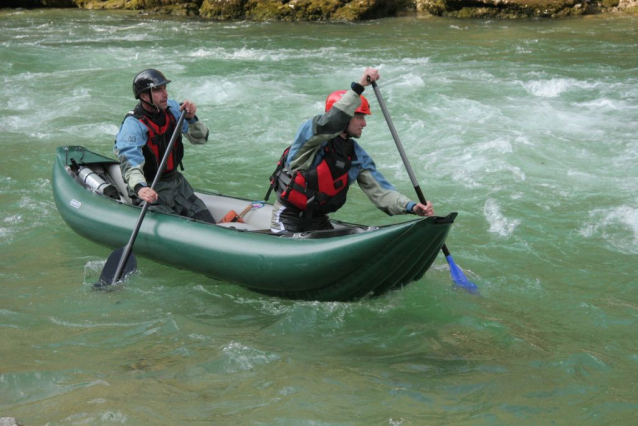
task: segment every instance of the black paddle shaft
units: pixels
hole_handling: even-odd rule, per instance
[[[111,284],[115,285],[120,278],[130,255],[132,251],[133,245],[137,236],[142,223],[148,209],[149,205],[145,200],[143,203],[142,211],[135,226],[134,230],[124,250]],[[177,137],[181,131],[186,114],[186,110],[183,110],[179,118],[174,132],[171,138],[165,153],[159,166],[151,187],[154,190],[165,168],[169,156],[173,149]]]
[[[425,205],[426,201],[425,197],[422,191],[400,140],[386,106],[383,98],[375,81],[372,81],[371,84],[373,88],[379,104],[393,138],[414,188],[420,202]],[[450,253],[445,244],[441,247],[443,252],[446,257],[450,255]]]

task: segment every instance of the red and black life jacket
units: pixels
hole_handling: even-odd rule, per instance
[[[322,149],[324,154],[322,161],[314,168],[307,170],[301,170],[291,173],[284,167],[290,147],[285,150],[280,159],[276,169],[270,179],[271,187],[266,196],[267,201],[272,189],[276,189],[279,201],[288,207],[293,207],[311,214],[325,214],[337,211],[346,201],[348,189],[348,174],[351,167],[352,161],[356,159],[353,140],[337,136],[329,141]]]
[[[159,125],[155,121],[150,119],[140,103],[132,113],[127,114],[127,116],[133,116],[148,128],[148,140],[142,151],[145,158],[144,170],[144,175],[148,182],[152,182],[154,179],[160,164],[176,127],[177,121],[172,113],[167,109],[160,112],[159,114],[164,114],[163,124]],[[162,176],[168,176],[175,172],[182,162],[184,151],[181,132],[179,132],[172,151],[169,155],[166,166]],[[162,122],[162,119],[156,121]]]

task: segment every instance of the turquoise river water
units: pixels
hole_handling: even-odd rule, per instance
[[[0,416],[14,417],[24,425],[126,424],[131,425],[440,425],[634,425],[638,419],[638,100],[638,17],[614,16],[549,21],[465,21],[409,17],[350,24],[215,22],[187,19],[159,19],[125,13],[66,10],[0,10],[0,240]],[[380,88],[425,195],[434,202],[437,213],[460,212],[447,243],[457,263],[480,288],[479,297],[453,288],[443,255],[421,280],[383,297],[348,303],[318,303],[267,298],[242,288],[139,258],[139,271],[118,291],[103,293],[91,289],[111,251],[73,233],[58,214],[51,194],[51,170],[57,146],[76,144],[110,155],[115,134],[125,113],[134,106],[130,83],[137,71],[155,66],[171,77],[170,96],[197,102],[199,115],[212,129],[211,143],[203,147],[187,146],[184,172],[194,187],[261,200],[276,160],[303,120],[321,111],[328,92],[349,87],[367,65],[381,69]],[[387,178],[408,196],[414,192],[372,91],[365,92],[374,111],[360,140]],[[381,214],[357,187],[337,218],[375,226],[406,220]]]

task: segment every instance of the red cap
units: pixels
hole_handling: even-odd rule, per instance
[[[326,112],[330,110],[334,104],[336,102],[341,99],[343,95],[348,91],[342,90],[340,91],[336,91],[330,94],[327,99],[325,109]],[[359,113],[369,115],[371,115],[371,111],[367,99],[361,95],[361,103],[354,113]]]

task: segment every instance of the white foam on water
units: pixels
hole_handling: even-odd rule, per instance
[[[81,87],[76,87],[72,92],[73,99],[72,97],[70,101],[76,101],[81,99],[90,97],[89,90],[89,89]]]
[[[233,341],[222,348],[223,352],[226,357],[226,372],[233,372],[252,370],[255,366],[267,364],[280,358],[278,355],[271,353],[270,354],[263,351],[246,346],[234,341]]]
[[[69,422],[66,424],[79,425],[87,425],[109,423],[128,424],[128,416],[119,411],[112,411],[108,410],[100,413],[92,414],[84,412],[71,415],[65,418],[64,421]]]
[[[416,132],[420,132],[427,128],[427,124],[422,120],[416,120],[410,124],[408,131],[409,133]]]
[[[50,322],[56,325],[73,328],[86,328],[117,327],[130,327],[145,326],[149,327],[156,324],[160,323],[160,320],[147,321],[143,322],[131,322],[129,323],[117,322],[99,323],[87,321],[79,322],[66,321],[62,319],[52,316],[48,318]]]
[[[433,171],[439,168],[439,173],[446,173],[451,175],[452,179],[463,184],[467,189],[475,189],[500,182],[508,186],[526,181],[527,177],[525,170],[522,166],[513,163],[517,158],[514,154],[516,145],[526,145],[530,142],[525,137],[502,135],[486,141],[463,146],[464,142],[446,141],[444,147],[431,156],[431,163],[427,168]],[[486,176],[491,176],[488,184],[481,183]]]
[[[498,165],[490,165],[485,169],[486,173],[497,173],[501,174],[504,172],[509,172],[513,177],[516,182],[523,182],[526,180],[526,176],[520,167],[504,164],[500,164]]]
[[[199,83],[196,91],[190,88],[186,88],[179,93],[193,93],[191,99],[199,105],[225,105],[238,102],[242,100],[248,88],[238,82],[229,81],[224,79],[219,79],[213,78]]]
[[[520,83],[528,93],[534,96],[546,98],[554,98],[559,96],[565,92],[575,88],[580,89],[593,89],[600,83],[591,83],[570,78],[553,78],[548,80],[537,80]]]
[[[3,219],[3,222],[11,224],[18,224],[22,222],[23,220],[23,216],[21,215],[12,215],[14,216],[10,216]]]
[[[419,57],[417,58],[407,58],[401,59],[400,63],[402,64],[417,65],[422,65],[429,64],[430,62],[430,58],[428,57]]]
[[[520,220],[516,219],[507,219],[502,213],[497,201],[491,198],[488,198],[484,206],[483,213],[489,225],[489,232],[497,234],[502,237],[510,237],[513,233],[516,227],[520,224]]]
[[[114,28],[91,28],[94,32],[99,33],[91,36],[86,36],[80,39],[76,38],[76,34],[69,34],[68,39],[62,37],[59,33],[57,38],[54,33],[48,34],[52,38],[49,40],[40,40],[34,43],[35,44],[53,45],[54,46],[67,44],[71,45],[80,44],[106,43],[107,39],[109,43],[120,42],[160,41],[164,39],[160,34],[152,34],[145,31],[141,31],[136,34],[129,34],[120,36],[116,35],[119,30]]]
[[[188,57],[201,58],[209,58],[223,60],[235,60],[265,62],[279,62],[294,59],[329,58],[336,52],[336,47],[326,47],[312,50],[296,49],[278,49],[274,50],[268,49],[260,49],[243,47],[239,49],[227,49],[222,47],[210,48],[205,48],[201,47],[196,50],[187,54]]]
[[[85,139],[101,140],[105,138],[112,138],[114,139],[119,129],[119,126],[113,123],[100,123],[98,124],[88,124],[66,127],[59,129],[60,132],[75,136],[80,136]],[[111,152],[106,151],[102,154],[108,154]]]
[[[8,239],[13,233],[14,232],[12,229],[8,228],[0,227],[0,238],[4,239]]]
[[[470,164],[477,164],[474,162],[472,162],[472,155],[468,153],[464,153],[463,155],[457,156],[454,158],[456,159],[455,163],[457,164],[461,163],[466,165],[463,167],[449,167],[452,171],[451,175],[453,180],[458,183],[460,183],[467,189],[474,189],[482,187],[479,181],[481,179],[475,177],[474,170],[470,170]]]
[[[223,26],[224,29],[243,29],[248,28],[252,26],[252,23],[247,23],[246,21],[242,21],[242,22],[237,23]]]
[[[128,419],[127,415],[119,411],[106,411],[100,416],[100,420],[103,422],[118,423],[124,424],[128,423]]]
[[[473,124],[479,124],[494,123],[498,120],[503,120],[503,114],[498,106],[484,102],[480,102],[469,98],[455,98],[445,95],[441,95],[441,106],[443,109],[443,117],[450,121],[450,117],[457,117],[457,122],[462,123],[462,130],[466,130]]]
[[[507,138],[503,137],[498,137],[498,138],[481,143],[478,143],[471,148],[475,152],[483,153],[487,151],[493,153],[495,152],[500,154],[513,153],[513,148],[511,142]]]
[[[95,260],[91,261],[88,261],[85,265],[85,270],[100,272],[103,268],[106,262],[105,260]]]
[[[225,49],[221,47],[216,47],[218,48],[210,49],[200,48],[197,50],[186,55],[190,57],[201,58],[210,58],[208,57],[219,58],[225,56]]]
[[[583,107],[595,109],[614,110],[622,110],[628,108],[632,108],[625,102],[611,99],[603,98],[585,102],[575,103],[574,105],[576,108]]]
[[[26,117],[11,116],[7,116],[0,120],[0,132],[5,133],[10,132],[8,133],[18,132],[22,130],[27,124],[30,120]]]
[[[419,76],[413,73],[410,73],[403,75],[399,81],[396,85],[398,87],[406,87],[410,88],[425,87],[425,83],[423,79]]]
[[[567,176],[571,177],[575,177],[579,179],[584,179],[593,180],[598,178],[594,174],[581,170],[567,169],[567,173],[566,171]]]
[[[38,217],[43,217],[51,213],[49,209],[51,207],[50,203],[38,196],[36,200],[28,196],[24,196],[19,200],[18,204],[20,208],[36,213]],[[37,187],[36,185],[33,189],[40,191],[48,191],[47,184],[42,179]],[[29,224],[33,227],[40,223],[36,220]]]
[[[324,109],[325,103],[322,101],[317,101],[313,104],[312,108],[313,110],[318,111],[322,111],[323,107]]]
[[[12,96],[11,98],[7,99],[6,106],[9,109],[20,111],[32,110],[34,108],[34,104],[32,100],[26,97],[18,97]]]
[[[541,81],[535,81],[524,83],[523,82],[523,86],[527,92],[535,96],[541,97],[545,97],[550,98],[557,97],[563,92],[567,90],[568,84],[565,79],[557,79],[559,80]]]
[[[596,209],[590,212],[588,221],[580,227],[579,234],[586,238],[590,238],[599,235],[609,243],[613,247],[619,248],[623,251],[631,253],[638,253],[638,209],[627,205],[624,205],[610,209]]]

